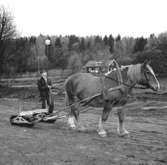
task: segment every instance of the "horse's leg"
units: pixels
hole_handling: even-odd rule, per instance
[[[98,127],[98,134],[103,137],[106,137],[107,135],[107,133],[104,128],[103,124],[108,118],[110,112],[112,108],[112,104],[108,101],[105,101],[104,105],[104,109],[103,110],[102,115],[99,120]]]
[[[79,118],[79,109],[77,108],[79,105],[80,104],[76,104],[71,107],[71,111],[72,113],[75,118],[75,123],[77,127],[77,129],[79,129],[81,131],[85,131],[86,128],[80,123]]]
[[[68,95],[66,91],[65,98],[66,106],[69,106],[70,112],[69,111],[68,122],[69,126],[74,129],[76,128],[76,124],[77,116],[75,105],[75,101],[74,97]]]
[[[124,110],[122,108],[118,108],[118,111],[117,109],[119,123],[118,128],[118,134],[119,132],[120,136],[123,136],[129,134],[129,133],[124,127],[124,115],[125,117]]]
[[[73,98],[72,100],[70,96],[66,91],[65,96],[65,101],[66,105],[68,108],[69,109],[70,109],[68,116],[68,123],[70,127],[74,129],[75,128],[76,128],[75,122],[75,118],[73,114],[71,108],[72,103],[73,105]]]

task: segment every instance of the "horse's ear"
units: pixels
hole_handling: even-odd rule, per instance
[[[151,60],[146,59],[143,63],[143,67],[146,67],[147,64],[148,66],[151,62]]]

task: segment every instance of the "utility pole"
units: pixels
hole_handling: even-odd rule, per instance
[[[48,38],[45,40],[45,53],[47,54],[44,54],[48,57],[50,53],[49,50],[50,52],[51,41],[50,37],[46,37]],[[48,68],[47,67],[47,69],[48,69]]]
[[[36,42],[35,46],[37,58],[37,66],[38,74],[40,74],[40,63],[39,59],[38,46]]]
[[[49,47],[51,44],[51,39],[50,41],[49,37],[45,40],[46,52],[46,56],[48,56],[49,52]]]

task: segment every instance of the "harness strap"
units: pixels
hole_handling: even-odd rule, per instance
[[[123,79],[122,78],[121,70],[116,60],[114,59],[113,58],[112,63],[114,63],[115,64],[117,73],[117,77],[118,81],[117,81],[119,85],[119,86],[112,88],[108,89],[105,87],[104,78],[105,77],[107,76],[103,75],[103,77],[101,77],[102,88],[102,92],[101,90],[103,96],[107,99],[109,92],[113,91],[114,90],[121,90],[121,91],[122,93],[121,87],[122,88]]]
[[[120,86],[123,82],[121,71],[121,70],[116,60],[114,58],[113,62],[114,62],[116,66],[117,74],[119,84]]]

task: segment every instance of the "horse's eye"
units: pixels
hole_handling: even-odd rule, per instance
[[[147,72],[145,73],[150,74],[150,71],[148,70],[145,71]]]

